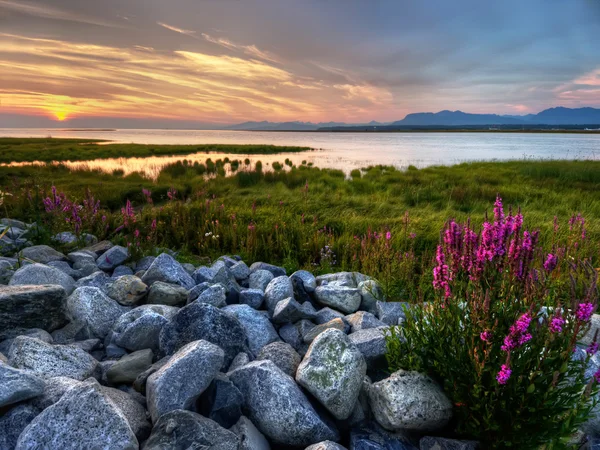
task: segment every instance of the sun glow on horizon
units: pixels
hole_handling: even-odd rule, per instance
[[[63,110],[57,110],[52,112],[53,115],[56,120],[61,121],[61,122],[66,120],[69,116],[68,112],[67,112]]]

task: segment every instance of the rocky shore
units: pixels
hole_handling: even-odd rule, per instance
[[[303,270],[288,275],[285,269],[259,261],[249,266],[237,256],[223,256],[210,264],[198,267],[177,262],[172,251],[132,261],[126,248],[88,236],[88,246],[64,254],[47,245],[27,246],[23,241],[29,225],[3,219],[2,224],[17,230],[7,239],[21,244],[11,256],[0,257],[0,375],[0,449],[58,448],[63,449],[176,449],[201,448],[241,450],[283,449],[430,450],[479,448],[476,442],[447,439],[454,408],[439,386],[424,374],[406,371],[386,372],[386,328],[403,323],[403,303],[386,302],[376,281],[358,272],[343,272],[317,276]],[[76,245],[69,233],[61,233],[56,240]]]

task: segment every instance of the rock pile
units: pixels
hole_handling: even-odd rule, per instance
[[[178,262],[168,253],[131,262],[126,248],[89,238],[90,246],[65,254],[46,246],[29,246],[13,257],[0,257],[0,313],[0,449],[60,448],[161,449],[177,448],[252,449],[286,448],[311,449],[476,449],[476,443],[439,438],[452,417],[452,405],[438,386],[422,373],[400,371],[390,375],[385,372],[385,334],[387,327],[403,323],[403,305],[384,302],[378,282],[358,273],[345,272],[316,276],[304,270],[287,275],[285,269],[261,262],[248,266],[238,257],[223,256],[209,266],[196,267]],[[69,243],[68,233],[58,237]]]

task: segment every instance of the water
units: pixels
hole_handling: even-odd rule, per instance
[[[314,132],[262,132],[207,130],[88,130],[82,131],[47,129],[0,129],[0,136],[13,137],[40,137],[104,139],[124,143],[157,144],[267,144],[312,147],[315,151],[274,155],[240,155],[205,153],[187,155],[139,158],[122,158],[66,163],[73,168],[87,167],[100,169],[109,172],[119,169],[126,174],[137,171],[154,178],[164,165],[183,159],[203,162],[209,157],[214,160],[228,156],[232,159],[250,159],[252,163],[261,160],[266,166],[276,161],[282,163],[288,157],[296,166],[305,161],[318,167],[341,169],[347,173],[351,170],[377,164],[392,165],[402,169],[410,165],[421,167],[436,165],[449,165],[470,161],[486,161],[536,159],[587,159],[600,160],[600,134],[498,133],[336,133]]]

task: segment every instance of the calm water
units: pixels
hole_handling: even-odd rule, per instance
[[[0,129],[0,136],[13,137],[43,137],[104,139],[125,143],[158,144],[262,144],[307,146],[317,150],[305,153],[272,155],[243,155],[209,154],[213,160],[227,156],[233,159],[244,159],[248,157],[253,163],[259,160],[268,165],[277,160],[282,163],[287,158],[297,165],[305,160],[319,167],[341,169],[347,172],[353,169],[378,164],[393,165],[399,168],[404,168],[411,164],[420,167],[435,165],[449,165],[467,161],[537,159],[600,159],[600,134],[539,134],[527,133],[519,134],[497,133],[376,133],[268,132],[169,130],[68,131],[50,129]],[[206,153],[184,156],[136,158],[125,158],[67,163],[73,167],[99,168],[110,172],[119,168],[127,174],[137,170],[154,178],[163,165],[182,159],[203,162],[208,158]]]

